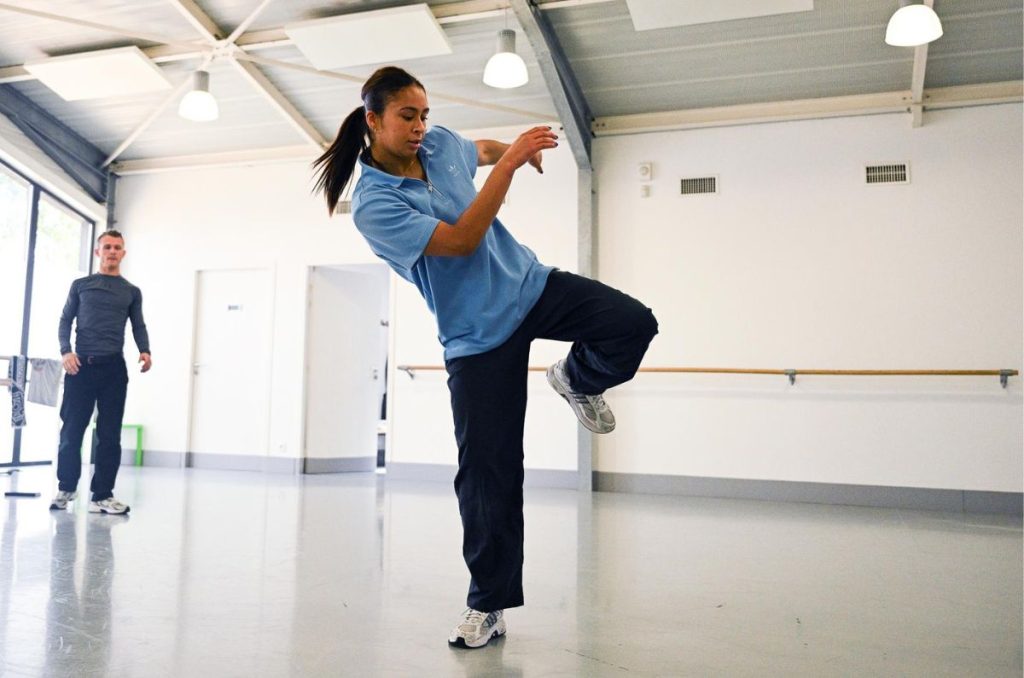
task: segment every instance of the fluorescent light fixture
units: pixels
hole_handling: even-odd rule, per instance
[[[506,89],[519,87],[528,83],[528,73],[524,60],[515,52],[515,31],[510,29],[499,30],[496,52],[488,61],[485,67],[483,75],[483,82],[492,87]]]
[[[321,70],[357,65],[387,63],[452,53],[452,48],[442,28],[426,4],[412,5],[350,14],[289,24],[283,30],[313,66]]]
[[[28,72],[66,101],[74,101],[140,94],[170,89],[171,85],[161,70],[136,46],[74,54],[27,62],[24,66]]]
[[[191,121],[204,122],[216,120],[219,115],[219,108],[216,100],[209,91],[209,73],[198,69],[194,74],[193,89],[185,94],[180,101],[178,111],[180,116]]]
[[[885,38],[886,43],[893,46],[913,47],[923,45],[936,40],[944,34],[940,19],[931,7],[923,4],[911,4],[901,0],[901,6],[893,15],[888,23]]]
[[[705,0],[627,0],[627,5],[635,30],[639,31],[684,26],[807,11],[813,10],[814,0],[716,0],[712,2]]]

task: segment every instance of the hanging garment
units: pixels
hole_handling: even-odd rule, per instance
[[[60,360],[38,359],[30,359],[31,369],[27,397],[27,401],[53,407],[57,406],[63,365]]]
[[[24,399],[25,391],[26,365],[27,359],[23,356],[11,356],[8,365],[8,377],[12,382],[9,388],[12,399],[12,407],[11,422],[12,428],[22,428],[26,425]]]

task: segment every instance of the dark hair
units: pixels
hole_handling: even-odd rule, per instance
[[[318,173],[314,192],[323,192],[327,202],[329,214],[333,213],[351,177],[360,154],[368,148],[366,137],[372,135],[366,124],[365,115],[369,110],[381,116],[389,101],[399,92],[409,86],[415,86],[426,91],[421,82],[403,69],[393,66],[386,66],[375,71],[364,84],[361,91],[363,105],[353,110],[342,122],[337,136],[329,148],[313,163],[313,167]]]
[[[118,231],[114,229],[110,229],[104,231],[100,233],[96,240],[97,244],[105,237],[111,237],[118,238],[124,240],[123,235]]]

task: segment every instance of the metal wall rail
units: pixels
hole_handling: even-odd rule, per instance
[[[989,370],[837,370],[815,369],[774,369],[687,367],[644,367],[639,369],[637,373],[692,373],[725,374],[779,375],[788,377],[790,384],[795,384],[797,375],[828,376],[998,376],[1003,389],[1007,387],[1009,377],[1019,376],[1019,371],[1011,369]],[[444,365],[397,365],[396,369],[406,372],[413,379],[416,371],[444,371]],[[547,367],[531,366],[528,371],[546,371]]]

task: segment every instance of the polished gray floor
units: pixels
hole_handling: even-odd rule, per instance
[[[69,512],[48,512],[53,470],[43,468],[15,473],[6,489],[43,492],[42,498],[6,500],[0,549],[0,656],[4,676],[531,676],[1020,676],[1022,671],[1022,538],[1020,518],[813,505],[544,490],[527,491],[526,606],[508,612],[509,635],[480,651],[449,650],[445,639],[464,603],[467,578],[460,554],[460,525],[454,496],[447,484],[389,481],[375,474],[292,477],[254,473],[123,468],[116,495],[133,506],[129,517],[91,516],[81,502]]]

